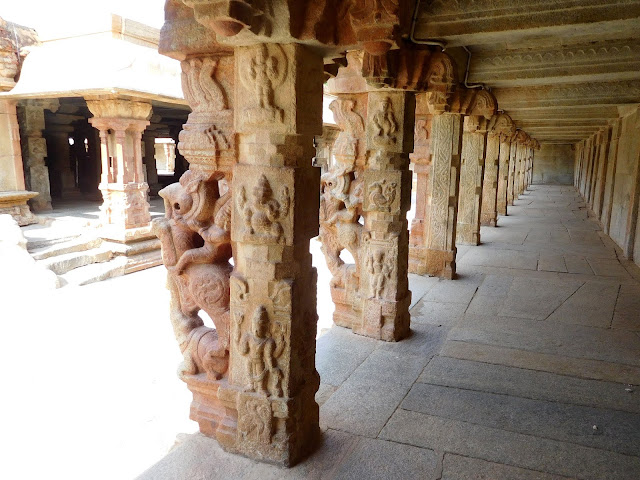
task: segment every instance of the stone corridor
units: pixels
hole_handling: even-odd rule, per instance
[[[640,478],[640,269],[623,256],[587,213],[587,209],[573,187],[533,185],[511,207],[508,217],[499,217],[498,228],[482,227],[482,246],[458,247],[458,281],[420,278],[423,295],[411,310],[411,337],[397,344],[373,340],[335,326],[318,340],[316,360],[322,383],[317,395],[324,445],[306,461],[291,469],[270,466],[224,452],[216,441],[199,434],[185,436],[166,457],[139,477],[143,480],[232,478],[237,479],[333,478],[372,479],[383,478],[460,480],[473,479],[552,480],[566,478],[621,480]]]

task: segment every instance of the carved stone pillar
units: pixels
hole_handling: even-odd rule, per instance
[[[455,265],[456,249],[455,244],[460,171],[460,159],[462,147],[463,123],[463,115],[447,113],[433,114],[431,132],[431,150],[432,154],[431,173],[429,181],[431,198],[430,202],[429,233],[426,243],[427,248],[426,255],[425,273],[434,276],[450,279],[455,278]]]
[[[150,195],[157,195],[160,186],[157,171],[155,155],[155,137],[151,132],[146,132],[143,134],[144,148],[144,160],[146,176],[146,181],[149,186]]]
[[[322,133],[322,58],[306,47],[295,44],[259,44],[235,49],[236,99],[239,114],[236,120],[240,142],[240,153],[233,177],[234,216],[232,226],[235,266],[231,284],[231,329],[229,385],[219,389],[218,397],[233,400],[237,410],[236,436],[225,448],[250,456],[286,465],[295,463],[316,447],[320,433],[318,423],[319,409],[314,397],[319,385],[319,377],[315,369],[316,301],[316,271],[311,265],[308,241],[318,233],[319,171],[310,164],[314,155],[313,136]]]
[[[489,130],[484,161],[484,167],[480,224],[486,226],[496,226],[497,218],[497,196],[498,182],[500,142],[499,135]]]
[[[604,188],[602,205],[601,222],[604,233],[609,233],[612,209],[613,205],[614,181],[616,175],[618,148],[619,141],[622,129],[622,119],[618,118],[613,123],[611,128],[610,143],[608,153],[606,177],[604,183]]]
[[[499,145],[499,155],[498,178],[496,202],[497,215],[507,215],[507,196],[510,166],[510,142],[515,133],[515,125],[509,116],[505,114],[500,114],[495,122],[494,131],[498,131]]]
[[[147,201],[148,186],[144,179],[142,169],[141,134],[149,123],[147,119],[151,112],[151,105],[145,102],[116,99],[87,99],[87,105],[94,117],[89,120],[92,125],[100,131],[102,168],[100,188],[103,195],[103,204],[101,208],[102,234],[105,238],[117,241],[126,241],[148,235],[150,231],[149,205]]]
[[[483,181],[488,124],[490,118],[495,114],[497,107],[495,99],[489,92],[482,90],[475,94],[468,116],[464,120],[464,129],[460,171],[460,186],[456,234],[456,243],[471,245],[480,245],[480,221],[483,192]]]
[[[44,160],[47,155],[46,142],[42,135],[45,126],[44,109],[54,112],[59,108],[58,100],[26,100],[18,109],[20,128],[20,134],[22,150],[22,155],[25,167],[25,177],[27,189],[33,191],[38,192],[38,196],[29,201],[34,211],[52,210],[51,202],[49,172]]]
[[[415,107],[413,94],[395,90],[369,90],[361,72],[363,61],[361,53],[353,52],[348,55],[349,65],[340,70],[337,77],[328,83],[328,89],[338,97],[330,106],[341,130],[334,146],[335,165],[322,178],[322,193],[320,220],[323,251],[333,276],[331,290],[336,309],[333,320],[336,324],[350,328],[356,333],[388,341],[400,340],[408,334],[410,295],[408,288],[408,234],[406,214],[410,206],[411,175],[408,158],[413,146],[413,119]],[[354,259],[354,264],[345,264],[340,257],[341,251],[346,249]]]
[[[485,156],[481,214],[481,225],[496,226],[498,213],[506,215],[506,181],[505,174],[508,164],[508,157],[502,154],[501,145],[504,139],[513,133],[513,123],[508,115],[504,114],[493,115],[489,123]],[[508,144],[506,150],[508,154]]]
[[[524,131],[518,130],[516,134],[516,155],[515,160],[514,183],[514,200],[518,198],[524,191],[524,178],[527,159],[528,145],[530,138]]]
[[[516,198],[515,189],[516,185],[517,157],[517,153],[518,145],[516,139],[517,134],[514,134],[510,140],[509,155],[509,171],[507,189],[507,205],[513,205],[514,199]]]
[[[397,91],[376,91],[369,93],[367,111],[367,145],[368,167],[364,173],[364,190],[363,209],[365,213],[365,228],[370,236],[361,254],[361,268],[367,272],[360,279],[361,292],[367,292],[364,303],[363,334],[389,341],[402,339],[408,335],[410,319],[409,310],[411,294],[408,288],[408,232],[406,214],[410,207],[411,175],[409,168],[409,154],[413,149],[413,121],[415,106],[413,94]]]
[[[415,129],[414,134],[414,150],[410,157],[413,164],[413,170],[416,175],[416,208],[415,215],[411,225],[409,245],[409,272],[419,274],[426,274],[426,256],[427,250],[426,243],[429,233],[430,217],[430,203],[431,197],[429,189],[430,185],[431,160],[430,143],[432,118],[428,106],[428,93],[417,93],[416,98]]]
[[[26,202],[34,197],[39,193],[25,190],[25,182],[20,143],[20,137],[15,102],[0,99],[0,214],[9,214],[21,225],[28,225],[37,221]]]

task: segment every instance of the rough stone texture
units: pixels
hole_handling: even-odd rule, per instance
[[[541,146],[541,150],[536,154],[533,170],[533,184],[552,184],[569,185],[573,184],[573,153],[570,145],[557,145],[550,144]]]

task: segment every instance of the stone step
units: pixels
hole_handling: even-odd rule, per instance
[[[72,270],[59,276],[61,280],[62,286],[81,286],[115,277],[120,276],[125,274],[125,267],[127,263],[127,258],[123,256],[118,256],[109,261],[101,263],[94,263],[79,267]]]
[[[30,249],[29,252],[35,260],[42,260],[56,256],[75,252],[86,251],[100,246],[102,242],[100,238],[89,236],[80,236],[67,241],[43,247]]]
[[[45,259],[38,262],[58,275],[62,275],[76,268],[95,263],[107,262],[113,258],[113,253],[110,249],[101,246],[84,251],[68,253]]]

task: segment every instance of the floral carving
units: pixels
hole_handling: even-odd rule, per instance
[[[170,185],[158,192],[165,202],[165,217],[152,221],[153,231],[161,241],[163,261],[168,270],[168,288],[171,294],[171,320],[184,360],[179,370],[180,375],[206,373],[209,378],[220,379],[228,368],[229,332],[229,279],[232,268],[228,261],[231,257],[230,225],[231,213],[231,191],[220,196],[219,183],[223,178],[223,173],[207,174],[203,172],[186,171],[178,183]],[[205,326],[197,313],[203,309],[215,323],[215,330]]]

